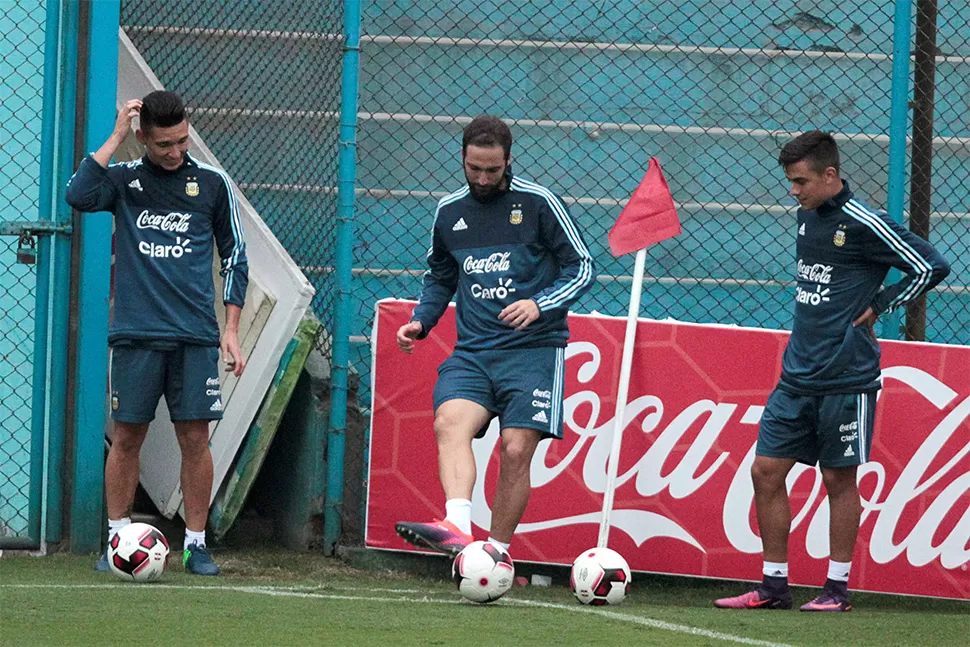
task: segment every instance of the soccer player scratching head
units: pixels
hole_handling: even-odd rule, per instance
[[[171,91],[155,91],[142,98],[127,101],[119,112],[113,132],[101,147],[83,160],[67,188],[66,201],[80,212],[111,211],[115,224],[115,300],[108,336],[111,353],[110,381],[113,434],[105,471],[109,543],[128,522],[139,477],[139,453],[160,399],[164,394],[181,452],[181,480],[186,528],[183,557],[186,571],[200,575],[217,575],[219,570],[206,548],[205,529],[214,473],[209,446],[209,422],[222,418],[224,405],[218,364],[221,357],[227,370],[240,377],[247,363],[239,344],[238,328],[248,282],[248,262],[238,206],[229,178],[223,170],[195,161],[189,154],[189,124],[181,97]],[[130,132],[134,117],[140,118],[136,137],[145,148],[145,156],[135,161],[111,164],[111,159]],[[226,325],[221,332],[215,313],[216,294],[212,263],[218,251]],[[109,569],[104,556],[96,564],[97,571]]]

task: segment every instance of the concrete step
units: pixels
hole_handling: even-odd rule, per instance
[[[649,249],[647,271],[651,275],[684,278],[768,280],[788,281],[792,275],[795,237],[795,211],[769,205],[731,205],[680,203],[679,212],[684,232],[679,236]],[[437,196],[424,193],[411,195],[360,192],[356,199],[355,246],[355,265],[397,271],[423,272]],[[248,187],[245,193],[296,261],[302,265],[316,265],[334,227],[334,195]],[[615,260],[608,251],[607,235],[621,209],[619,204],[578,204],[567,196],[566,203],[603,275],[629,274],[628,260]],[[966,255],[959,252],[970,237],[970,218],[940,217],[932,219],[932,240],[953,265],[954,284],[965,284],[970,272]]]
[[[659,49],[515,47],[497,45],[457,46],[452,41],[424,38],[367,43],[362,47],[361,107],[369,112],[452,114],[498,113],[511,118],[520,118],[803,131],[810,125],[850,133],[889,133],[892,60],[888,57],[862,58],[843,56],[770,56],[759,53]],[[937,94],[936,132],[943,137],[966,132],[965,101],[959,92]],[[970,58],[939,63],[936,74],[940,86],[962,82],[970,73]]]

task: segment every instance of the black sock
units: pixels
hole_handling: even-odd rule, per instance
[[[839,594],[844,597],[848,595],[847,586],[847,582],[833,580],[829,578],[825,581],[824,590]]]
[[[765,575],[761,587],[761,589],[767,593],[774,594],[782,594],[788,591],[789,586],[787,577],[778,577]]]

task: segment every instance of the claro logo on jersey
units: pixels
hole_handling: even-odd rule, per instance
[[[190,240],[187,238],[176,237],[176,245],[161,245],[146,241],[140,241],[138,246],[139,252],[152,258],[180,258],[185,254],[193,252],[189,245]]]
[[[463,263],[463,268],[466,274],[485,274],[497,272],[504,272],[510,270],[510,262],[509,260],[511,252],[496,252],[484,258],[476,258],[472,256],[467,256]]]
[[[497,287],[485,287],[476,283],[471,286],[470,290],[473,297],[479,299],[491,300],[500,299],[505,299],[511,294],[516,292],[516,288],[512,287],[512,278],[499,279]]]
[[[830,284],[832,279],[832,266],[817,263],[810,265],[806,264],[800,259],[797,260],[797,272],[798,278],[820,284]]]
[[[160,214],[152,213],[146,209],[141,212],[136,220],[136,226],[140,229],[154,229],[160,231],[178,233],[187,233],[189,226],[189,222],[192,216],[191,214],[172,212],[165,214]]]

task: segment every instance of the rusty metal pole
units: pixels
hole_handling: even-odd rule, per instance
[[[917,0],[917,9],[915,43],[914,102],[912,137],[910,204],[910,231],[928,240],[930,231],[930,215],[932,208],[932,173],[936,56],[937,0]],[[926,300],[925,296],[908,303],[906,307],[906,323],[905,328],[907,340],[925,340],[926,324]]]

